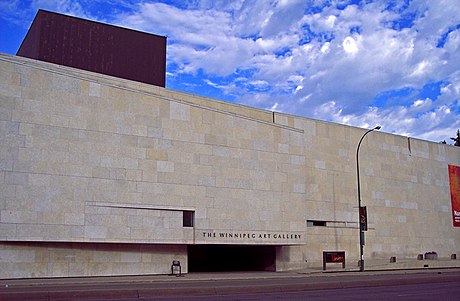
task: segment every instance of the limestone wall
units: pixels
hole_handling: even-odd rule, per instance
[[[369,229],[365,234],[364,256],[367,260],[388,259],[392,256],[415,259],[417,255],[436,250],[440,257],[449,258],[451,254],[460,253],[460,229],[453,227],[448,168],[448,164],[460,166],[460,149],[446,145],[374,131],[365,137],[359,151],[362,206],[367,206]],[[286,116],[298,128],[305,129],[305,166],[309,170],[306,180],[307,220],[327,221],[325,226],[307,226],[308,245],[298,251],[303,255],[297,266],[318,266],[322,259],[322,252],[326,250],[345,250],[350,263],[354,267],[359,257],[358,204],[357,195],[356,164],[356,148],[364,130],[323,122],[314,122],[291,116]]]
[[[170,274],[172,261],[179,259],[183,273],[187,273],[187,249],[185,245],[134,244],[70,243],[28,242],[3,242],[0,246],[1,266],[2,270],[0,278],[30,278],[53,277],[98,276],[125,275],[154,274]]]
[[[61,243],[69,256],[73,256],[72,243],[88,246],[124,244],[140,255],[142,244],[181,246],[180,256],[185,257],[187,244],[258,244],[277,245],[277,269],[282,270],[321,266],[322,252],[326,250],[345,250],[349,262],[357,261],[359,247],[356,181],[356,145],[366,130],[357,128],[246,107],[161,88],[12,56],[0,55],[0,270],[9,275],[17,275],[10,258],[13,253],[43,252],[41,243]],[[441,257],[460,252],[460,230],[452,226],[447,164],[460,165],[460,148],[375,131],[365,137],[360,149],[361,193],[362,204],[368,208],[369,229],[366,233],[365,258],[379,259],[391,256],[410,257],[429,251],[437,251]],[[22,269],[21,276],[91,274],[91,268],[58,272],[52,268],[36,265],[38,258]],[[194,227],[184,226],[184,212],[194,212]],[[75,252],[89,258],[101,255],[88,247]],[[114,265],[100,273],[131,273]],[[148,269],[161,273],[165,260],[160,259],[157,266]],[[169,248],[151,252],[168,253]]]
[[[182,227],[182,210],[195,211],[195,229],[303,231],[305,214],[300,211],[303,189],[299,190],[303,180],[301,149],[299,141],[303,131],[250,118],[246,115],[237,115],[174,100],[166,100],[154,94],[139,93],[103,82],[97,82],[56,72],[51,66],[45,70],[2,61],[5,72],[11,79],[3,81],[6,117],[2,122],[8,145],[5,150],[11,158],[4,161],[4,189],[12,194],[5,199],[1,217],[2,225],[10,228],[1,238],[8,240],[83,241],[121,242],[194,243],[194,229]],[[299,150],[291,151],[291,145]]]

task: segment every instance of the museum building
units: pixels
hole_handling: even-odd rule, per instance
[[[185,93],[165,88],[166,38],[40,10],[16,56],[0,54],[0,278],[59,277],[143,274],[169,274],[173,261],[179,261],[183,273],[198,271],[283,271],[322,267],[324,252],[344,252],[347,264],[356,267],[360,257],[360,213],[357,196],[359,187],[362,208],[366,209],[363,249],[366,265],[386,261],[391,257],[405,259],[432,252],[445,259],[460,252],[460,148],[449,145],[255,108]]]

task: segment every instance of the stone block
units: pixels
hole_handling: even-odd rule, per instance
[[[67,225],[84,225],[85,223],[85,214],[83,213],[64,213],[64,223]]]
[[[157,171],[160,172],[174,172],[175,168],[174,167],[174,162],[168,161],[157,161]]]
[[[120,262],[125,263],[140,263],[142,260],[142,254],[140,253],[128,252],[130,253],[125,252],[122,252],[120,255]]]
[[[183,104],[175,102],[170,102],[170,118],[173,119],[186,121],[190,121],[190,106],[188,105]]]
[[[107,235],[107,228],[103,226],[85,226],[85,238],[92,240],[93,239],[105,239]]]
[[[0,222],[0,239],[3,240],[10,240],[13,238],[18,238],[16,224],[12,224]],[[0,213],[1,215],[1,210]]]
[[[167,161],[168,161],[168,152],[154,149],[147,149],[146,152],[146,159],[148,160]]]
[[[38,221],[38,216],[37,212],[31,211],[8,210],[7,210],[4,210],[0,211],[0,222],[5,223],[13,223],[24,224],[33,223]]]
[[[89,82],[88,95],[94,97],[100,97],[101,95],[101,85],[97,83],[91,82]]]

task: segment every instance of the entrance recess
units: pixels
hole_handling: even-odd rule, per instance
[[[206,272],[229,271],[275,271],[276,251],[274,246],[257,246],[235,245],[188,245],[188,267],[190,272]]]

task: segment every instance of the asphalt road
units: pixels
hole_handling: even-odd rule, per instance
[[[420,284],[373,287],[367,287],[343,289],[332,289],[309,291],[288,292],[268,293],[246,294],[199,296],[180,297],[180,300],[189,301],[197,301],[220,300],[224,301],[235,300],[262,301],[278,300],[301,301],[309,300],[320,301],[334,301],[338,300],[343,301],[367,300],[378,301],[430,301],[435,300],[452,301],[456,301],[460,300],[460,283],[457,282],[454,286],[453,283],[442,283]],[[142,301],[158,300],[159,301],[167,301],[178,300],[178,297],[167,298],[146,298]]]
[[[218,279],[214,279],[212,274],[204,278],[200,275],[189,274],[184,277],[157,277],[151,276],[88,278],[36,279],[12,280],[0,280],[0,300],[4,301],[15,300],[44,300],[48,301],[67,300],[111,300],[115,301],[154,300],[338,300],[437,300],[460,300],[460,269],[451,269],[447,270],[426,270],[405,272],[405,271],[361,273],[357,272],[335,273],[316,275],[304,275],[291,273],[270,274],[269,278],[262,273],[235,276],[229,275],[216,274]]]

